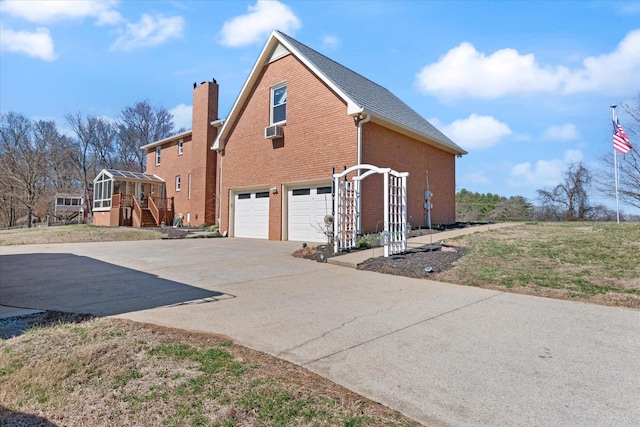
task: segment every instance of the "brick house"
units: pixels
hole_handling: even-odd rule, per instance
[[[218,95],[219,87],[216,81],[194,84],[193,99],[192,130],[140,147],[147,152],[146,165],[146,173],[163,177],[166,182],[166,197],[173,198],[175,215],[183,214],[184,225],[199,226],[203,224],[211,225],[216,223],[216,167],[217,163],[216,154],[210,147],[222,122],[218,118]]]
[[[409,173],[407,185],[407,218],[413,227],[426,225],[424,199],[427,188],[433,193],[431,223],[450,224],[455,222],[455,158],[467,153],[389,91],[282,33],[275,30],[268,40],[211,148],[218,153],[217,193],[221,195],[218,210],[220,229],[228,232],[229,236],[263,238],[279,240],[322,241],[326,239],[321,231],[324,216],[332,212],[332,173],[357,164],[370,164]],[[381,231],[383,190],[380,175],[363,179],[360,198],[361,233]]]
[[[209,149],[215,138],[218,127],[222,122],[218,120],[218,84],[214,81],[194,84],[192,129],[140,147],[146,151],[146,170],[144,174],[123,171],[103,170],[94,181],[93,225],[114,226],[156,227],[162,224],[169,225],[182,214],[183,225],[216,224],[215,184],[216,180],[216,153]]]
[[[147,168],[144,179],[157,179],[164,183],[148,187],[154,194],[149,198],[166,200],[172,215],[183,214],[185,225],[217,224],[232,237],[241,237],[318,242],[327,241],[322,231],[325,217],[333,213],[332,175],[354,165],[367,164],[409,173],[407,181],[407,221],[414,227],[426,225],[425,190],[433,192],[431,220],[435,225],[455,223],[455,158],[467,153],[388,90],[280,32],[274,31],[257,60],[226,119],[218,119],[218,84],[214,81],[194,84],[192,130],[143,146],[147,153]],[[363,179],[359,200],[361,233],[381,231],[383,227],[383,178],[378,175]],[[112,218],[109,226],[118,224]]]

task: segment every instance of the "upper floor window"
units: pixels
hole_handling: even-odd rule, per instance
[[[181,189],[181,176],[179,175],[177,175],[175,179],[175,183],[176,191],[180,191]]]
[[[178,142],[178,154],[181,155],[183,154],[184,150],[184,143],[183,139],[180,139]]]
[[[282,84],[271,89],[271,124],[279,123],[286,121],[287,84]]]
[[[155,163],[156,165],[160,165],[161,159],[161,147],[157,146],[159,147],[156,147]]]

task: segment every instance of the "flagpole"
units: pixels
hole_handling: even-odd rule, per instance
[[[615,185],[616,207],[616,211],[617,225],[620,221],[619,214],[619,201],[618,182],[619,178],[618,178],[617,151],[614,147],[613,151],[614,153],[614,169]],[[612,109],[612,120],[614,124],[616,122],[615,109],[617,106],[615,103],[610,106]]]

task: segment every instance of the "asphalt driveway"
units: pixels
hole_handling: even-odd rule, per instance
[[[41,245],[0,247],[0,305],[91,313],[227,335],[239,343],[292,361],[428,425],[640,426],[640,311],[533,297],[380,274],[290,257],[298,243],[233,239],[198,239],[188,240]]]

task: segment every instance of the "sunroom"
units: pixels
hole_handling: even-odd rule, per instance
[[[173,198],[167,198],[165,181],[157,175],[107,169],[103,169],[96,177],[93,182],[93,224],[100,226],[115,226],[156,227],[173,224]]]

